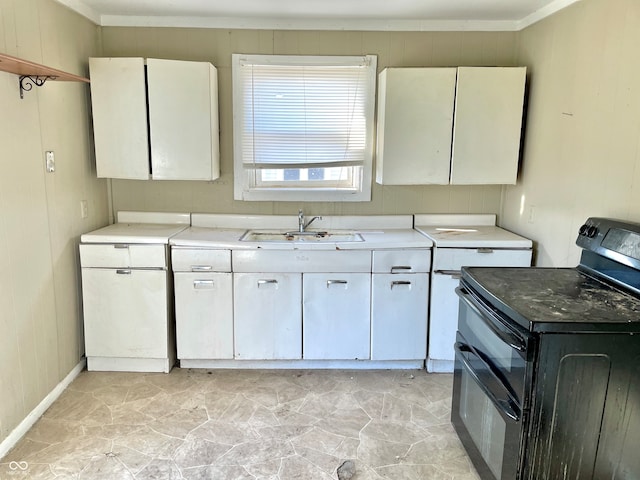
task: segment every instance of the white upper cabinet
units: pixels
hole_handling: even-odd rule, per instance
[[[458,72],[456,94],[452,159],[451,184],[516,184],[520,148],[526,73],[526,67],[459,67]]]
[[[519,156],[525,87],[526,67],[461,67],[457,68],[387,68],[379,74],[377,134],[376,182],[389,185],[434,184],[514,184],[516,180]]]
[[[101,177],[127,179],[149,179],[149,158],[147,124],[147,111],[144,60],[140,58],[90,58],[91,91],[97,176]]]
[[[377,183],[397,185],[426,184],[449,184],[452,131],[456,76],[456,68],[388,68],[379,73],[378,98],[376,175]]]
[[[219,177],[219,133],[217,103],[217,71],[210,63],[166,60],[147,59],[150,137],[153,178],[163,180],[177,179],[194,180],[210,180]]]
[[[219,143],[217,71],[210,63],[149,59],[138,58],[90,58],[90,64],[92,103],[98,177],[170,180],[211,180],[219,177]]]

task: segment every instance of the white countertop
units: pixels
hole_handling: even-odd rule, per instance
[[[429,236],[433,240],[435,247],[456,248],[532,248],[532,241],[495,225],[496,216],[492,214],[421,214],[415,216],[415,229]]]
[[[81,235],[81,242],[88,243],[159,244],[167,244],[170,237],[190,226],[190,213],[156,212],[119,211],[117,215],[117,223]]]
[[[290,229],[295,231],[297,227],[297,216],[245,215],[223,214],[195,214],[151,212],[118,212],[118,223],[81,235],[82,243],[111,243],[170,244],[176,246],[234,249],[315,250],[352,250],[444,247],[455,248],[532,248],[532,241],[494,225],[497,217],[491,214],[415,214],[415,229],[411,228],[414,216],[406,215],[353,216],[326,216],[315,221],[309,231],[346,230],[360,234],[364,241],[341,242],[287,241],[241,241],[241,237],[250,229]],[[189,227],[189,219],[193,226]]]
[[[188,225],[182,224],[165,224],[143,223],[116,223],[82,235],[81,240],[82,243],[114,243],[137,244],[167,244],[171,237],[188,227]]]
[[[417,230],[429,236],[437,247],[478,248],[532,248],[532,241],[528,239],[496,226],[476,225],[470,225],[462,227],[460,226],[450,227],[444,226],[440,227],[430,226],[415,226]]]
[[[367,230],[363,229],[351,230],[361,235],[364,241],[342,242],[323,242],[319,243],[290,241],[286,242],[264,242],[242,241],[240,239],[248,229],[209,228],[205,227],[191,227],[172,237],[169,242],[172,246],[221,248],[238,250],[257,249],[290,250],[351,250],[401,248],[429,248],[434,244],[430,239],[410,228],[396,229],[383,229]]]
[[[336,216],[325,216],[314,221],[312,225],[307,231],[348,231],[360,234],[364,241],[339,242],[289,241],[243,241],[239,239],[249,230],[297,231],[298,215],[245,215],[223,214],[192,214],[192,226],[170,239],[170,245],[181,247],[194,247],[217,248],[240,250],[264,249],[279,250],[348,250],[406,248],[429,248],[434,244],[431,240],[413,229],[413,217],[409,215]],[[306,222],[314,216],[306,215]]]

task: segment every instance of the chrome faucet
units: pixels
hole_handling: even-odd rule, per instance
[[[299,209],[298,216],[298,225],[299,229],[298,232],[300,233],[304,233],[307,227],[309,227],[316,219],[321,220],[322,220],[322,216],[316,216],[312,217],[309,221],[305,223],[305,218],[302,209]]]

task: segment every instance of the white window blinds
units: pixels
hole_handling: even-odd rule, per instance
[[[323,168],[345,166],[360,166],[371,163],[372,149],[372,126],[375,94],[376,56],[346,57],[329,57],[242,55],[233,55],[233,85],[242,92],[234,92],[234,133],[235,155],[241,155],[241,164],[246,169]]]

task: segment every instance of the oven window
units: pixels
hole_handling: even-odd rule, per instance
[[[465,369],[462,369],[459,415],[472,439],[487,465],[497,479],[502,479],[504,457],[504,450],[507,432],[507,426],[505,421],[494,405],[478,386]]]
[[[509,372],[513,371],[514,363],[513,349],[498,338],[482,320],[478,319],[477,320],[468,322],[467,326],[473,334],[470,338],[473,338],[476,346],[481,345],[480,350],[492,359],[495,364],[500,368]],[[476,315],[469,311],[468,315]]]
[[[462,300],[459,310],[459,330],[474,348],[490,359],[499,368],[506,374],[512,373],[518,370],[522,371],[524,364],[523,360],[512,347],[499,338],[487,325],[483,318],[481,317]]]

